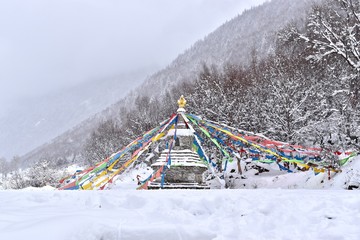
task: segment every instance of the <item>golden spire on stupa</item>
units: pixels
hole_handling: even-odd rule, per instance
[[[185,108],[186,102],[186,101],[183,95],[182,94],[180,98],[177,102],[179,106],[179,108]]]

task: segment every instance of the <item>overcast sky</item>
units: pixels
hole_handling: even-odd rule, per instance
[[[158,70],[171,62],[179,54],[222,24],[248,8],[262,3],[267,0],[0,0],[0,108],[9,102],[27,95],[41,94],[59,88],[84,81],[111,76],[138,69],[147,68]]]

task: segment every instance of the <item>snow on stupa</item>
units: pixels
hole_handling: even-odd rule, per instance
[[[172,145],[167,144],[166,148],[162,151],[159,157],[151,166],[155,171],[170,162],[165,172],[164,179],[159,178],[152,182],[148,187],[151,189],[166,188],[187,188],[200,189],[209,188],[205,183],[203,174],[208,168],[206,164],[202,161],[197,153],[193,151],[192,147],[194,140],[194,131],[188,126],[186,118],[184,114],[186,111],[185,109],[186,101],[182,95],[178,102],[179,107],[177,111],[178,119],[177,124],[171,129],[170,129],[165,137],[165,142],[169,143],[173,141]],[[162,180],[164,184],[160,184]]]

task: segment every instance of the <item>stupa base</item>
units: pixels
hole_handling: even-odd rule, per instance
[[[197,190],[206,189],[211,189],[209,188],[211,187],[204,183],[205,184],[191,183],[166,183],[162,186],[161,187],[161,183],[156,182],[152,182],[148,185],[148,189],[150,190],[165,189],[199,189]]]

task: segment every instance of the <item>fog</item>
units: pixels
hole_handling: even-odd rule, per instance
[[[23,97],[37,95],[60,88],[77,84],[81,82],[145,68],[151,71],[158,70],[167,65],[179,54],[222,24],[239,14],[245,9],[260,4],[266,0],[117,0],[58,0],[54,1],[44,0],[2,0],[0,6],[0,108],[5,108],[10,102]]]

